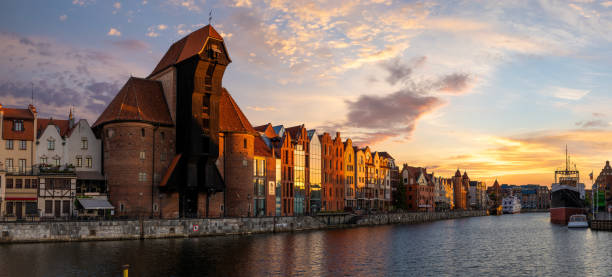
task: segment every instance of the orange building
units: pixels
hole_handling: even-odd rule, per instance
[[[303,124],[285,129],[291,135],[292,141],[291,141],[294,151],[294,193],[294,215],[303,215],[309,213],[310,199],[308,194],[309,190],[308,183],[309,185],[309,169],[308,165],[309,161],[309,147],[310,143],[307,131]]]

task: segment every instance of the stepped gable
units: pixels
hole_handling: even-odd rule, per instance
[[[165,125],[173,125],[167,103],[165,99],[161,82],[133,77],[130,78],[100,116],[92,126],[94,128],[111,122],[132,121],[155,123]]]
[[[40,137],[47,127],[48,125],[52,124],[58,127],[59,129],[59,133],[61,137],[66,137],[71,131],[70,125],[70,121],[68,120],[61,120],[50,118],[38,118],[37,123],[37,137]]]
[[[455,174],[455,177],[461,177],[461,173],[459,169],[458,168]]]
[[[219,132],[230,132],[247,133],[255,135],[259,134],[252,126],[248,120],[227,90],[223,87],[219,103]]]
[[[210,25],[207,25],[193,32],[171,45],[170,47],[149,76],[150,77],[162,71],[171,66],[173,66],[200,53],[206,44],[207,39],[211,38],[223,41],[223,39],[215,29]]]
[[[284,130],[287,132],[291,135],[293,139],[297,140],[300,138],[301,134],[300,130],[305,127],[304,126],[303,124],[301,125],[299,125],[287,128]]]

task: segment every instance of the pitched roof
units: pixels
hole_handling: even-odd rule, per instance
[[[203,48],[208,38],[213,38],[222,41],[224,40],[215,29],[210,25],[207,25],[193,32],[171,45],[168,50],[159,62],[153,71],[149,76],[151,76],[169,67],[177,64],[198,54]]]
[[[40,137],[47,127],[47,126],[51,124],[56,126],[59,130],[60,137],[64,137],[69,134],[71,130],[70,125],[70,121],[68,120],[61,120],[50,118],[38,118],[37,123],[37,137]]]
[[[388,159],[393,159],[393,157],[387,152],[379,152],[379,156],[384,157]]]
[[[302,133],[301,131],[304,127],[303,123],[302,125],[299,125],[291,127],[285,129],[292,137],[292,138],[297,140],[298,139],[300,138]]]
[[[253,134],[257,134],[257,132],[252,126],[248,120],[227,90],[224,88],[222,91],[219,104],[219,132],[241,132]]]
[[[272,153],[264,141],[261,136],[256,136],[254,139],[254,155],[256,156],[271,157]]]
[[[92,126],[95,127],[114,121],[139,121],[155,123],[166,125],[171,125],[173,124],[163,90],[161,83],[162,82],[133,77],[130,78]]]
[[[458,168],[455,174],[455,177],[461,177],[461,174],[459,169]]]
[[[7,108],[3,108],[0,104],[0,109],[3,113],[3,117],[7,119],[20,119],[33,120],[34,116],[32,112],[28,109]]]

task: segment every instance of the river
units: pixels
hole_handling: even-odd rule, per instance
[[[130,264],[130,276],[285,276],[289,275],[314,276],[552,276],[610,276],[612,272],[612,232],[570,229],[549,223],[549,213],[533,213],[512,215],[466,218],[411,225],[392,225],[289,233],[183,239],[162,239],[156,240],[21,244],[0,245],[0,276],[120,276],[122,264]]]

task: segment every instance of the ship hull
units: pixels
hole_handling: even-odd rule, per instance
[[[571,215],[578,214],[584,214],[585,212],[582,201],[580,198],[580,193],[574,188],[560,188],[558,189],[553,189],[552,194],[550,213],[552,223],[566,225],[568,222]]]

